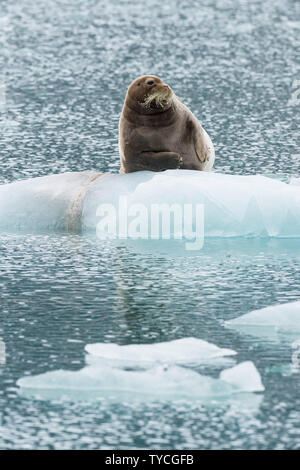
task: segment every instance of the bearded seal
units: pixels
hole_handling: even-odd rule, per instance
[[[214,149],[211,139],[193,114],[176,96],[170,86],[164,83],[159,77],[153,75],[138,77],[128,88],[119,124],[119,145],[121,164],[120,174],[146,170],[155,171],[162,171],[168,169],[185,169],[205,171],[211,170],[215,159]]]

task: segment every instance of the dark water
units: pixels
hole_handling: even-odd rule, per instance
[[[300,374],[284,374],[284,366],[291,364],[292,349],[290,344],[266,342],[224,328],[222,321],[273,304],[299,300],[300,270],[299,240],[284,240],[207,242],[200,256],[161,256],[130,247],[118,247],[89,238],[66,235],[0,235],[0,287],[1,291],[0,338],[6,347],[5,363],[0,364],[0,448],[151,448],[300,449]],[[119,168],[117,137],[118,120],[127,86],[138,74],[151,73],[163,77],[198,117],[214,142],[216,150],[215,170],[239,174],[299,175],[299,152],[298,148],[299,104],[292,97],[299,74],[296,56],[299,34],[299,3],[287,0],[247,1],[160,2],[116,1],[19,1],[0,5],[0,53],[1,79],[6,87],[6,107],[2,103],[0,141],[1,183],[65,171],[92,170],[117,172]],[[84,366],[84,344],[104,341],[122,344],[166,341],[189,336],[194,336],[238,351],[237,361],[252,360],[260,372],[266,391],[258,397],[256,406],[245,410],[226,402],[209,408],[202,403],[144,402],[110,404],[103,400],[93,404],[57,403],[24,399],[17,395],[16,380],[22,376],[62,368],[75,370]],[[217,375],[218,369],[207,372]]]

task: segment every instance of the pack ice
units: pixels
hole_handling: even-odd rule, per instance
[[[142,207],[150,214],[152,204],[168,204],[170,208],[175,204],[182,206],[189,205],[193,208],[198,204],[204,204],[204,231],[206,237],[234,237],[238,236],[257,237],[300,237],[300,188],[298,184],[288,184],[278,180],[258,175],[250,176],[231,175],[185,170],[170,170],[159,173],[151,172],[139,172],[128,174],[103,174],[92,172],[69,173],[54,175],[6,184],[0,187],[0,230],[48,231],[53,230],[95,232],[99,222],[98,207],[113,206],[117,213],[120,206],[120,197],[125,198],[129,209]],[[193,209],[190,235],[194,234],[199,229]],[[174,223],[171,229],[171,236],[177,233],[179,227]],[[119,235],[112,230],[111,237]]]

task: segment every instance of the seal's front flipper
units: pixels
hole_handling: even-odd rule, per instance
[[[132,163],[130,171],[141,171],[145,170],[152,171],[161,171],[169,169],[179,169],[183,161],[182,157],[178,154],[174,152],[152,152],[146,151],[140,153]]]
[[[207,162],[209,162],[209,170],[213,165],[215,157],[214,147],[212,141],[207,133],[197,121],[190,123],[191,130],[194,146],[195,151],[198,158],[201,163],[206,164],[205,167],[207,166]],[[202,168],[205,169],[207,168]]]
[[[193,139],[195,151],[199,160],[203,163],[209,161],[211,152],[211,148],[208,144],[205,134],[207,135],[201,125],[197,126],[194,123],[193,130]]]

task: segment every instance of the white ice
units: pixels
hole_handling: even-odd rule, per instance
[[[255,336],[267,337],[273,340],[280,340],[281,337],[286,337],[290,336],[293,340],[295,336],[300,338],[300,301],[291,302],[277,305],[253,311],[234,319],[225,322],[225,325],[230,328],[235,329],[243,333],[248,333]]]
[[[81,202],[81,194],[85,194],[86,185],[98,174],[93,172],[75,172],[71,173],[58,174],[26,180],[22,180],[0,186],[0,230],[33,232],[56,231],[67,231],[77,218],[77,216],[73,217],[72,212],[74,208],[81,216],[80,207],[75,206],[77,201]]]
[[[290,183],[291,185],[295,185],[300,186],[300,178],[296,177],[291,177],[290,179]]]
[[[25,377],[18,380],[21,395],[32,396],[42,399],[67,399],[85,401],[96,400],[104,397],[118,400],[124,397],[128,400],[137,398],[142,400],[151,398],[155,400],[192,399],[223,399],[237,393],[260,391],[264,390],[259,374],[252,362],[244,362],[232,368],[222,372],[219,379],[201,375],[193,370],[178,366],[157,366],[141,371],[124,370],[103,365],[93,366],[88,366],[78,371],[59,370],[30,377]]]
[[[204,223],[205,237],[300,237],[300,187],[296,184],[288,184],[278,180],[257,175],[245,176],[183,170],[170,170],[163,172],[138,172],[124,175],[116,174],[107,174],[94,180],[99,174],[93,172],[67,173],[20,181],[0,186],[0,230],[48,231],[57,230],[88,231],[96,234],[96,227],[100,219],[96,212],[100,204],[112,204],[117,211],[120,196],[126,196],[129,205],[142,204],[150,214],[151,204],[178,204],[182,207],[186,204],[204,204]],[[190,234],[197,229],[194,210]],[[171,229],[171,237],[179,231],[175,223]]]
[[[120,345],[112,343],[99,343],[86,345],[85,350],[89,353],[86,359],[89,364],[94,363],[99,359],[114,364],[128,366],[132,365],[141,367],[149,365],[162,363],[167,364],[195,365],[212,361],[216,362],[225,356],[231,356],[237,353],[230,349],[225,349],[203,340],[191,337],[171,341],[151,344],[140,344]]]
[[[241,390],[254,392],[259,391],[263,391],[264,387],[261,381],[261,377],[253,363],[250,361],[246,361],[235,366],[229,369],[222,371],[220,375],[220,379],[227,382]]]
[[[204,227],[205,237],[235,237],[239,236],[256,237],[300,237],[300,186],[285,183],[276,179],[256,175],[252,176],[245,176],[183,170],[169,170],[161,173],[145,172],[139,172],[122,175],[108,175],[98,180],[88,189],[84,202],[82,223],[85,230],[94,231],[98,220],[95,215],[100,203],[110,204],[118,208],[120,196],[126,196],[128,207],[132,207],[136,204],[141,204],[147,208],[147,213],[151,215],[151,204],[178,204],[182,207],[186,204],[191,204],[193,208],[198,204],[204,204]],[[193,223],[190,233],[196,230],[195,210],[193,213]],[[178,230],[174,223],[173,234]]]

